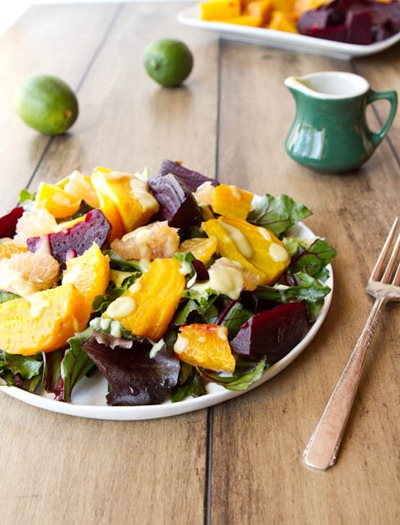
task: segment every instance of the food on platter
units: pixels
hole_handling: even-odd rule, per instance
[[[133,175],[99,167],[88,175],[75,171],[55,184],[41,183],[35,194],[22,190],[19,205],[0,219],[0,384],[18,387],[32,393],[47,392],[60,402],[70,402],[74,387],[88,374],[102,374],[108,382],[107,404],[133,406],[178,401],[207,394],[207,385],[214,382],[230,390],[245,390],[257,382],[265,371],[284,357],[301,341],[316,319],[331,289],[326,282],[330,274],[329,263],[336,253],[326,240],[295,238],[290,229],[313,213],[307,207],[288,196],[256,195],[234,185],[224,184],[171,160],[164,160],[157,175],[150,177],[147,169]]]
[[[247,0],[208,0],[200,4],[201,20],[219,22],[271,29],[352,44],[368,45],[385,40],[396,34],[400,31],[400,5],[399,0]]]

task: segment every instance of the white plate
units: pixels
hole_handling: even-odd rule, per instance
[[[332,267],[328,265],[330,276],[326,283],[331,289],[330,294],[325,297],[325,302],[316,320],[300,343],[293,348],[285,357],[266,370],[262,378],[249,389],[243,392],[227,390],[219,385],[211,383],[208,386],[208,394],[197,398],[190,398],[174,403],[168,402],[158,405],[126,407],[122,406],[107,406],[105,397],[107,393],[107,382],[99,373],[90,378],[84,378],[73,390],[71,403],[66,403],[54,400],[53,396],[45,393],[40,395],[27,392],[16,387],[0,387],[1,391],[25,403],[54,412],[88,418],[111,420],[142,420],[168,417],[194,411],[215,405],[243,394],[269,380],[287,367],[308,346],[319,330],[328,312],[331,302],[333,286],[333,276]],[[291,232],[293,236],[308,239],[316,238],[313,232],[301,223],[292,228]]]
[[[200,7],[197,5],[180,12],[177,17],[178,21],[189,26],[215,31],[227,38],[237,40],[300,52],[329,56],[334,58],[345,59],[370,55],[380,52],[392,46],[396,43],[400,41],[400,33],[397,34],[383,41],[369,45],[360,45],[343,43],[286,32],[262,28],[257,28],[220,22],[216,22],[204,21],[200,19]]]

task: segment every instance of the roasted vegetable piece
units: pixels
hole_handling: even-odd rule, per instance
[[[267,361],[271,364],[281,359],[300,342],[304,334],[305,329],[307,325],[306,306],[305,302],[290,303],[279,305],[272,309],[256,314],[243,324],[236,335],[230,343],[233,353],[241,357],[255,359],[260,359],[266,355]]]
[[[62,264],[65,264],[67,256],[77,256],[81,255],[96,242],[101,249],[107,242],[110,234],[110,224],[100,210],[94,209],[87,213],[85,220],[79,222],[70,228],[59,232],[44,235],[27,239],[27,244],[29,251],[34,252],[42,250],[50,252],[52,256]]]
[[[93,172],[91,176],[91,181],[100,199],[101,194],[107,197],[114,203],[118,210],[126,231],[128,232],[140,226],[147,224],[150,219],[158,209],[158,203],[148,190],[146,183],[133,175],[117,172],[104,168],[98,167]]]
[[[149,185],[160,206],[159,211],[154,219],[160,221],[167,220],[170,226],[184,229],[190,226],[201,224],[201,212],[192,193],[185,183],[173,174],[168,174],[163,176],[158,176],[149,179]]]
[[[134,335],[147,337],[157,342],[164,334],[176,310],[186,283],[180,264],[176,259],[164,258],[152,261],[147,272],[145,273],[118,298],[110,304],[103,316],[118,320],[124,328],[130,331]]]
[[[222,217],[218,219],[211,219],[203,224],[203,228],[209,236],[216,236],[218,245],[216,250],[224,257],[232,259],[238,262],[252,273],[260,277],[260,284],[269,285],[275,283],[290,263],[290,257],[282,242],[278,239],[267,229],[253,225],[243,220],[232,217]]]
[[[18,206],[10,211],[9,213],[1,217],[0,218],[0,238],[11,238],[15,235],[16,231],[17,222],[24,212],[24,208],[22,206]]]
[[[233,18],[239,16],[241,12],[241,5],[240,0],[209,0],[200,4],[201,10],[201,19],[208,21],[225,21],[225,19]]]
[[[50,352],[65,346],[68,339],[78,332],[84,329],[89,320],[90,312],[80,291],[69,283],[47,290],[33,293],[25,298],[17,298],[0,304],[1,329],[0,334],[0,348],[11,354],[34,355],[39,351]]]
[[[178,162],[172,161],[167,159],[162,162],[162,164],[158,174],[160,176],[171,174],[175,175],[178,179],[186,184],[190,191],[194,192],[201,185],[206,182],[210,182],[213,186],[217,186],[219,184],[217,180],[207,177],[199,172],[188,169]]]
[[[174,357],[169,355],[164,347],[156,353],[154,357],[150,357],[151,345],[147,340],[132,341],[132,348],[115,347],[113,348],[99,343],[93,337],[83,345],[83,349],[107,380],[109,384],[109,392],[107,396],[108,405],[119,406],[129,406],[159,404],[166,400],[170,395],[178,380],[180,367],[179,361]]]
[[[183,326],[181,328],[174,346],[174,351],[179,359],[193,366],[197,366],[216,371],[234,372],[236,361],[232,354],[228,339],[228,329],[224,326],[212,324],[192,324]]]
[[[109,281],[110,270],[109,257],[104,255],[101,251],[97,243],[93,243],[92,247],[85,251],[83,255],[68,259],[66,263],[66,269],[63,274],[62,280],[62,284],[70,283],[80,290],[85,300],[88,309],[92,312],[92,305],[94,298],[98,295],[104,294]]]
[[[217,214],[224,216],[235,217],[242,219],[246,219],[251,207],[251,203],[254,195],[233,185],[222,185],[222,184],[214,189],[214,197],[212,205],[213,211]]]

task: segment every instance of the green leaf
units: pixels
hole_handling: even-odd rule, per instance
[[[193,367],[185,363],[181,363],[181,369],[178,383],[171,395],[171,402],[178,402],[190,396],[193,397],[198,397],[206,394],[207,393],[203,379],[195,367]]]
[[[4,292],[0,291],[0,304],[8,301],[19,297],[19,296],[13,293],[9,292]]]
[[[332,258],[336,256],[337,252],[329,243],[321,239],[317,239],[306,249],[301,250],[296,256],[292,257],[292,260],[288,270],[289,273],[296,273],[300,271],[304,272],[314,277],[317,277],[327,265],[331,262]]]
[[[294,201],[291,197],[283,194],[277,197],[275,197],[269,194],[265,194],[255,205],[248,215],[247,220],[253,224],[264,227],[273,232],[278,237],[294,225],[312,215],[312,211],[299,202]]]
[[[324,297],[329,294],[331,290],[329,286],[324,285],[316,279],[304,272],[299,272],[293,275],[296,284],[290,287],[281,285],[272,287],[264,286],[258,286],[254,293],[259,299],[263,299],[275,301],[282,304],[290,302],[295,302],[306,301],[311,319],[314,319],[318,311],[322,308],[324,301]]]
[[[17,354],[9,354],[4,351],[0,351],[0,368],[6,368],[13,374],[18,374],[24,379],[31,379],[41,373],[43,362],[35,356],[25,356]]]
[[[68,340],[69,347],[66,351],[60,365],[61,378],[64,384],[63,391],[63,400],[69,402],[71,398],[71,392],[75,385],[92,370],[95,366],[86,353],[82,351],[81,347],[89,338],[93,332],[93,328],[89,326],[86,330]]]
[[[266,355],[259,362],[247,364],[242,361],[237,364],[234,373],[230,376],[224,376],[208,370],[202,369],[200,371],[201,376],[207,381],[219,384],[228,390],[241,391],[245,391],[262,377],[263,373],[269,365],[266,360]]]
[[[228,339],[231,340],[237,333],[242,325],[255,314],[246,308],[240,303],[236,302],[224,317],[221,324],[228,327]]]
[[[22,189],[20,192],[19,197],[19,203],[23,204],[22,203],[35,200],[35,193],[31,193],[27,190],[26,189]]]

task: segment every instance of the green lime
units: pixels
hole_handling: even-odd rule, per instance
[[[37,75],[28,78],[18,86],[15,96],[15,105],[17,113],[26,124],[32,128],[44,134],[53,135],[60,135],[70,128],[77,119],[79,111],[77,98],[71,88],[62,80],[56,77],[45,75]]]
[[[151,78],[161,85],[167,87],[175,87],[180,85],[188,77],[192,70],[193,66],[193,56],[187,45],[182,41],[171,39],[160,39],[149,44],[145,50],[144,57],[144,65],[147,72]]]

